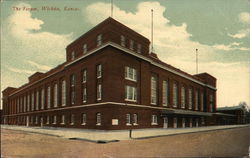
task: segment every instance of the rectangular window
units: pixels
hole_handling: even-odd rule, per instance
[[[173,120],[173,124],[174,128],[177,128],[178,124],[178,121],[176,117],[174,117]]]
[[[156,105],[157,103],[157,81],[156,77],[152,76],[151,77],[151,104]]]
[[[212,94],[210,94],[209,97],[209,106],[210,110],[209,108],[210,112],[213,112],[213,106],[214,98]]]
[[[47,116],[47,119],[46,124],[50,124],[50,116]]]
[[[72,125],[74,125],[75,121],[75,115],[73,114],[71,114],[70,123]]]
[[[61,118],[61,124],[65,124],[65,115],[62,115]]]
[[[168,106],[168,81],[166,80],[163,81],[162,94],[163,92],[162,96],[162,100],[163,106]]]
[[[195,110],[198,110],[198,91],[196,89],[195,94]]]
[[[83,98],[83,103],[86,103],[87,99],[87,88],[85,87],[84,86],[83,91],[82,98],[83,96],[82,100]]]
[[[86,54],[87,52],[87,44],[84,44],[83,47],[83,54]]]
[[[188,105],[189,109],[192,109],[192,104],[193,100],[192,102],[193,95],[192,97],[192,90],[193,89],[189,88],[188,93],[188,99],[189,97],[188,102],[189,104]]]
[[[133,81],[137,81],[137,73],[136,69],[126,66],[125,69],[125,79],[132,80]]]
[[[126,125],[131,125],[131,115],[130,114],[126,114]]]
[[[98,64],[100,65],[97,65],[97,78],[101,78],[102,76],[102,65]]]
[[[177,83],[174,83],[173,86],[173,107],[177,107],[178,105],[178,88]]]
[[[185,128],[186,120],[185,118],[182,118],[182,128]]]
[[[25,94],[24,99],[24,112],[26,112],[26,99],[27,99]]]
[[[45,93],[43,88],[42,87],[41,94],[41,109],[44,109],[44,105]]]
[[[38,116],[36,116],[35,119],[35,124],[38,124]]]
[[[205,118],[203,116],[201,119],[201,124],[204,125],[205,125]]]
[[[191,117],[189,120],[189,127],[192,127],[193,123],[193,121]]]
[[[200,107],[201,111],[204,111],[204,95],[202,91],[200,94]]]
[[[137,44],[137,52],[140,53],[141,53],[141,48],[142,48],[141,44]]]
[[[47,108],[49,109],[51,106],[51,89],[49,85],[47,88]]]
[[[102,86],[103,85],[99,84],[97,86],[97,100],[101,100],[102,98]]]
[[[20,112],[24,112],[22,111],[23,107],[22,109],[23,105],[23,99],[24,98],[20,97]]]
[[[87,70],[85,70],[87,69],[83,70],[82,75],[82,83],[86,83],[87,79]]]
[[[181,108],[185,108],[186,104],[186,99],[185,101],[186,95],[186,91],[184,86],[182,86],[181,91]]]
[[[157,115],[152,115],[151,124],[152,125],[157,125],[158,124]]]
[[[121,35],[121,46],[125,47],[126,43],[126,39],[125,36]]]
[[[96,116],[96,125],[100,126],[101,124],[101,113],[97,113]]]
[[[137,114],[133,114],[133,125],[138,125],[138,115]]]
[[[34,111],[34,98],[35,100],[34,96],[34,92],[32,92],[31,105],[31,111]]]
[[[53,117],[53,124],[56,124],[57,122],[57,116],[55,114]]]
[[[71,84],[70,82],[71,88],[71,103],[72,105],[75,104],[75,76],[74,73],[71,77]]]
[[[102,34],[99,34],[97,37],[97,46],[100,46],[102,43]]]
[[[82,115],[82,125],[86,125],[87,121],[87,117],[85,113],[83,114]]]
[[[197,117],[195,123],[196,121],[196,127],[200,126],[199,125],[199,119]]]
[[[28,94],[27,99],[27,111],[30,111],[30,94]]]
[[[39,100],[40,102],[39,97],[39,90],[37,90],[36,95],[36,110],[39,110]]]
[[[58,87],[56,83],[54,86],[54,107],[58,107]]]
[[[71,54],[71,60],[74,60],[75,58],[75,51],[72,51]]]
[[[136,102],[137,100],[137,88],[135,87],[129,86],[125,86],[125,100],[127,101],[131,101]]]
[[[19,113],[19,98],[17,98],[17,113]]]
[[[61,103],[63,107],[64,106],[66,105],[66,81],[64,80],[63,79],[62,83],[61,87],[62,85],[61,89],[61,93],[62,93],[61,95],[62,99],[61,97],[62,101]]]
[[[134,41],[132,40],[130,40],[130,44],[129,48],[132,50],[134,50]]]

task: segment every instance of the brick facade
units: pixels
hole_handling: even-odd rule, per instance
[[[108,18],[67,46],[66,51],[66,61],[55,68],[45,73],[38,72],[31,76],[28,83],[18,88],[9,87],[3,91],[3,118],[2,122],[5,124],[14,124],[32,126],[42,126],[65,127],[95,129],[118,129],[157,128],[170,127],[174,127],[174,119],[177,123],[177,127],[182,127],[185,119],[185,126],[199,126],[209,124],[208,119],[216,110],[216,79],[212,76],[206,73],[194,75],[188,74],[163,62],[153,53],[149,52],[149,40],[120,23],[111,18]],[[63,82],[66,82],[66,104],[62,106],[63,100]],[[154,95],[156,104],[152,104],[152,95]],[[163,91],[163,81],[168,86]],[[86,71],[86,82],[84,81],[84,71]],[[83,114],[85,114],[87,120],[83,121]],[[86,43],[87,52],[83,51]],[[56,121],[53,125],[53,120],[56,115]],[[86,95],[84,98],[84,89],[86,89]],[[97,123],[100,118],[101,124]],[[189,93],[193,94],[189,98]],[[191,107],[187,104],[191,102]],[[48,123],[47,118],[51,118]],[[154,75],[154,81],[151,80]],[[154,86],[150,85],[154,82]],[[60,120],[64,117],[64,121]],[[153,117],[156,117],[153,122]],[[101,73],[100,77],[97,76]]]

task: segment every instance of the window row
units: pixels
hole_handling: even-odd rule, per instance
[[[130,39],[129,42],[129,46],[128,46],[130,50],[136,50],[137,53],[141,53],[142,51],[142,45],[138,43],[136,46],[134,40]],[[123,35],[121,35],[120,38],[120,45],[124,47],[126,47],[126,37]]]
[[[10,101],[10,107],[9,105],[10,111],[11,113],[28,112],[30,111],[41,110],[45,109],[45,104],[48,110],[49,109],[53,107],[53,108],[57,108],[59,105],[59,100],[60,102],[62,107],[66,106],[67,91],[66,84],[66,80],[62,80],[59,84],[57,83],[53,84],[53,86],[49,86],[45,88],[41,88],[40,90],[34,90],[27,94],[17,98]],[[76,101],[76,76],[77,75],[73,74],[70,77],[70,90],[69,88],[70,95],[69,97],[71,105],[74,105]],[[85,103],[87,102],[87,89],[86,85],[87,79],[87,71],[85,68],[82,73],[82,82],[83,86],[82,93],[82,102]],[[102,98],[102,84],[98,82],[97,87],[97,98],[96,98],[99,102]],[[97,79],[100,79],[102,76],[102,65],[97,65]],[[60,91],[60,96],[59,94]]]

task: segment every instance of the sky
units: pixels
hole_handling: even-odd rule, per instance
[[[199,73],[206,72],[217,78],[217,106],[219,107],[236,105],[240,102],[244,101],[250,106],[250,1],[246,0],[156,0],[149,1],[142,0],[113,0],[113,18],[128,26],[151,40],[151,9],[154,9],[154,51],[161,60],[191,74],[196,74],[196,57],[195,50],[198,49]],[[28,82],[28,77],[38,71],[45,72],[58,65],[66,60],[65,49],[67,45],[99,23],[111,15],[111,0],[85,0],[79,1],[69,0],[65,1],[45,0],[40,1],[36,0],[28,1],[1,1],[1,91],[9,86],[14,87],[19,87]],[[48,11],[42,10],[42,6],[59,8],[59,10]],[[64,8],[75,8],[74,11],[65,10]]]

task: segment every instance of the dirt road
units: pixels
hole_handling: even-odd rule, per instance
[[[174,157],[172,156],[181,157],[193,157],[202,156],[209,157],[207,156],[220,157],[235,157],[248,155],[248,151],[250,136],[250,127],[249,127],[215,131],[167,136],[137,140],[129,140],[104,144],[100,144],[96,143],[79,140],[70,140],[57,137],[32,133],[2,129],[1,134],[1,155],[7,157],[16,158],[14,157],[33,158],[40,158],[44,157],[49,158],[87,158],[104,157],[108,158],[115,157]]]

